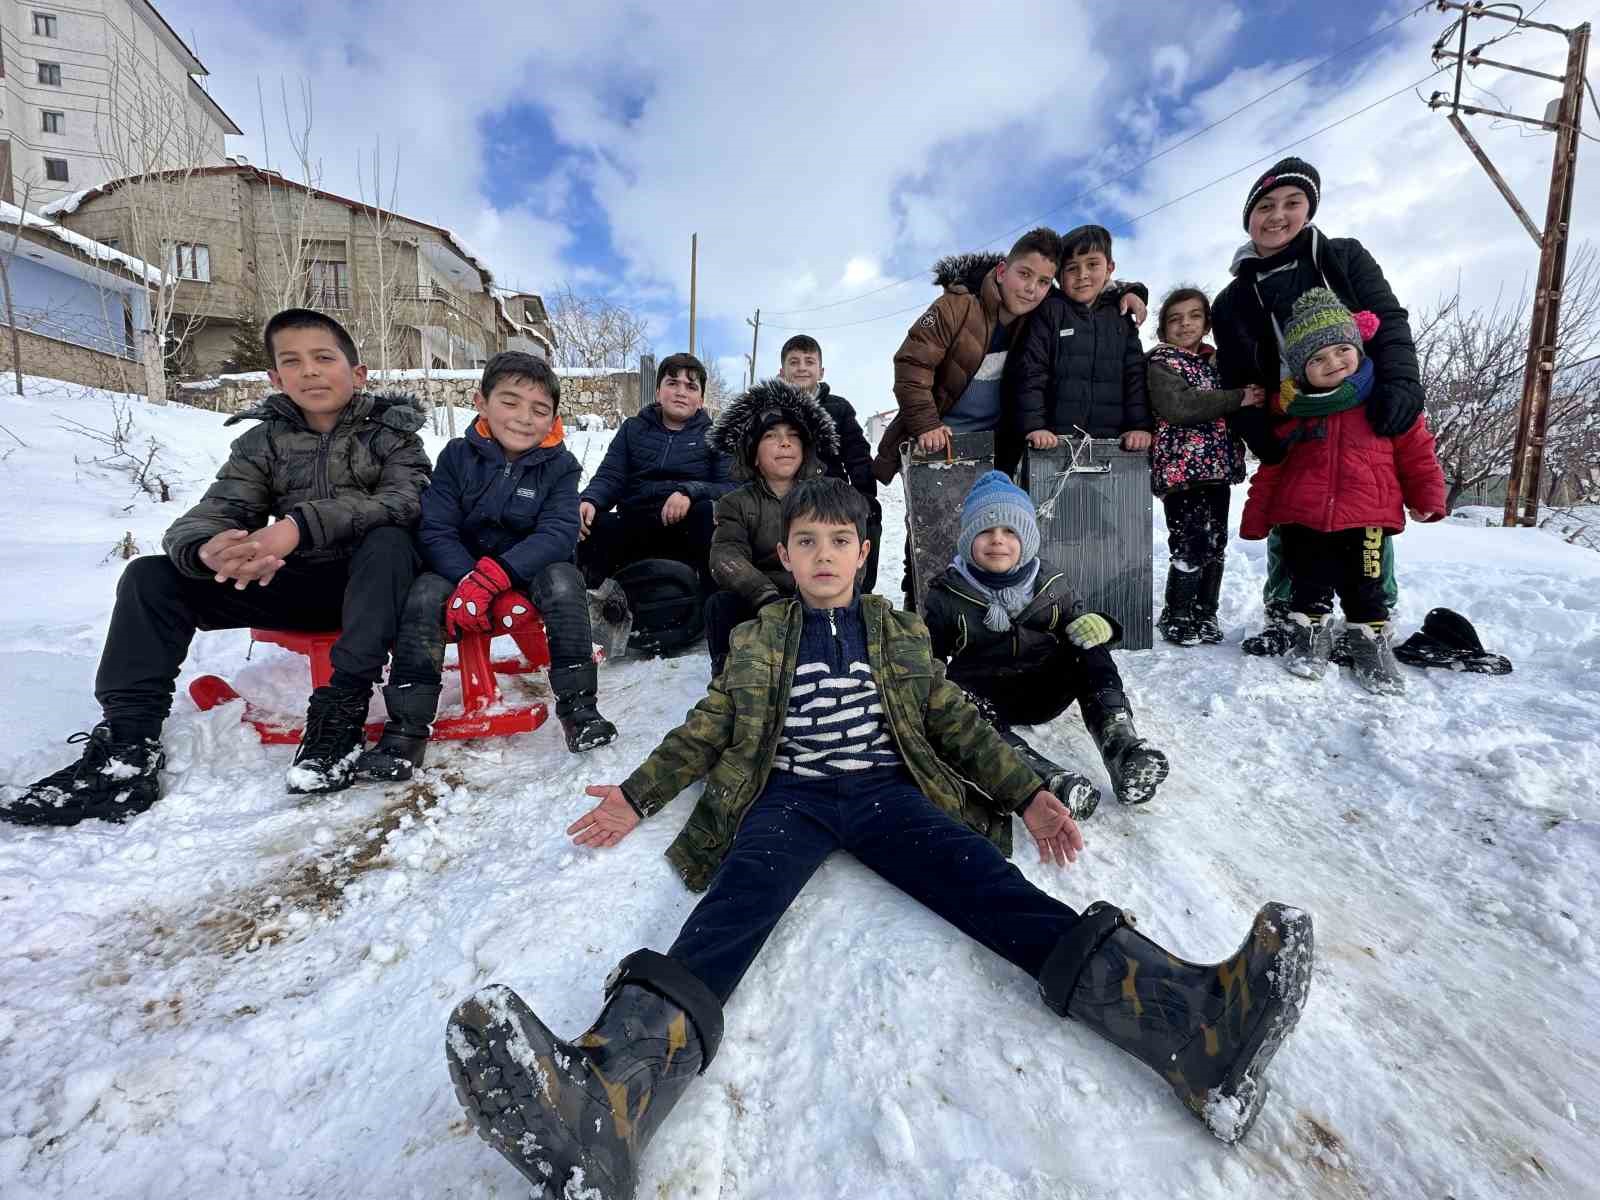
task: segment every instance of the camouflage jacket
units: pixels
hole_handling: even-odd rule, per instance
[[[224,530],[261,528],[270,517],[293,517],[301,526],[302,540],[293,557],[305,561],[329,561],[348,557],[369,530],[388,524],[408,528],[418,520],[421,493],[431,476],[431,463],[417,432],[425,417],[411,396],[357,393],[327,435],[310,430],[299,408],[285,395],[275,394],[229,418],[226,425],[253,419],[261,423],[234,440],[228,458],[201,500],[167,529],[162,547],[182,572],[198,578],[210,575],[198,556],[202,544]]]
[[[765,786],[778,746],[798,656],[803,617],[799,599],[766,605],[756,620],[735,628],[726,667],[680,725],[621,786],[630,803],[645,817],[658,811],[694,782],[704,777],[707,784],[687,823],[666,853],[691,890],[703,891],[733,842],[740,821]],[[935,804],[993,840],[1008,856],[1012,847],[1010,814],[1028,803],[1043,784],[944,675],[921,619],[872,594],[861,597],[870,665],[897,750],[916,783]]]

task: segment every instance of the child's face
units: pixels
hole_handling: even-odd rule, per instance
[[[509,377],[497,381],[488,397],[476,392],[473,403],[488,425],[491,435],[509,456],[518,456],[540,445],[550,433],[556,418],[556,405],[543,385],[533,383],[528,380]]]
[[[996,281],[1000,290],[1002,307],[1013,317],[1025,315],[1038,306],[1048,293],[1055,265],[1040,253],[1034,252],[1018,258],[1014,263],[1002,262],[996,267]]]
[[[1185,350],[1193,351],[1200,343],[1208,329],[1204,305],[1197,298],[1179,302],[1168,310],[1162,335],[1169,344]]]
[[[778,545],[779,560],[794,577],[798,593],[804,602],[814,608],[842,607],[849,604],[854,592],[856,577],[869,555],[871,542],[860,538],[853,524],[836,524],[806,513],[792,522],[786,543]]]
[[[804,443],[800,432],[793,426],[785,422],[780,422],[765,431],[756,447],[756,469],[768,483],[792,481],[798,474],[804,461]]]
[[[1068,297],[1080,303],[1089,303],[1100,295],[1115,268],[1114,262],[1106,255],[1098,251],[1092,251],[1072,256],[1063,263],[1060,273],[1061,286]]]
[[[331,331],[315,326],[279,330],[273,337],[274,367],[269,370],[269,378],[302,412],[311,428],[320,432],[330,431],[356,391],[366,383],[366,366],[352,366]]]
[[[982,531],[974,540],[972,550],[974,563],[985,571],[1001,574],[1015,570],[1021,561],[1022,543],[1017,533],[1007,527],[995,527]]]
[[[809,391],[817,387],[823,378],[823,369],[820,354],[796,350],[785,356],[781,365],[780,378],[791,386],[801,391]]]
[[[667,375],[658,386],[657,399],[661,406],[664,417],[670,422],[678,426],[685,424],[702,408],[704,401],[703,393],[698,378],[686,370]]]
[[[1307,383],[1319,390],[1329,390],[1354,373],[1359,365],[1360,353],[1354,345],[1340,344],[1321,349],[1308,360],[1305,369]]]
[[[1249,235],[1257,251],[1263,254],[1270,254],[1288,245],[1304,228],[1309,218],[1309,200],[1304,190],[1297,186],[1287,185],[1274,189],[1262,196],[1251,210],[1249,220]]]

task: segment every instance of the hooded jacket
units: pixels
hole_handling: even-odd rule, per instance
[[[1045,429],[1068,435],[1080,429],[1097,438],[1114,438],[1132,430],[1151,430],[1146,363],[1137,328],[1120,310],[1121,292],[1109,286],[1087,305],[1071,299],[1055,288],[1031,315],[1021,350],[1021,364],[1015,408],[1022,433]]]
[[[625,419],[610,443],[602,463],[579,498],[592,504],[600,514],[615,506],[642,516],[659,510],[673,492],[682,492],[692,501],[715,500],[733,488],[727,458],[712,451],[707,440],[712,421],[702,408],[679,430],[669,430],[664,423],[659,402],[652,402],[636,416]]]
[[[247,421],[260,422],[233,441],[228,458],[201,500],[170,526],[163,538],[163,549],[183,574],[200,579],[213,574],[199,559],[199,550],[211,537],[231,529],[258,530],[272,517],[295,519],[302,537],[293,558],[311,563],[347,559],[370,530],[387,525],[408,528],[418,519],[420,497],[433,469],[417,432],[426,418],[413,396],[356,392],[328,433],[312,431],[303,413],[286,394],[276,393],[228,418],[225,426]]]
[[[578,541],[578,481],[582,467],[564,444],[559,418],[544,443],[511,460],[479,417],[463,436],[452,440],[441,453],[430,486],[422,493],[419,539],[429,570],[455,582],[469,574],[480,557],[490,556],[500,563],[519,590],[526,590],[547,565],[572,559]]]

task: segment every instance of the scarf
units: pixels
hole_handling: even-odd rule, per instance
[[[1311,418],[1322,417],[1349,410],[1365,403],[1373,388],[1375,372],[1370,358],[1364,358],[1354,374],[1329,391],[1314,393],[1301,391],[1295,381],[1285,381],[1273,406],[1283,416],[1298,418]]]
[[[970,564],[958,555],[951,563],[955,570],[987,600],[987,608],[984,619],[985,626],[994,632],[1003,632],[1012,628],[1012,619],[1020,613],[1032,599],[1033,585],[1041,565],[1036,558],[1007,573],[993,573]]]

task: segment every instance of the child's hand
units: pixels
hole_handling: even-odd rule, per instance
[[[1041,789],[1023,811],[1023,821],[1038,846],[1041,864],[1052,861],[1059,867],[1075,861],[1078,853],[1084,846],[1082,835],[1064,804],[1051,792]]]
[[[1112,627],[1105,617],[1095,613],[1086,613],[1068,624],[1065,632],[1071,644],[1081,649],[1087,649],[1102,645],[1110,640],[1113,632]]]
[[[951,430],[946,426],[942,425],[919,436],[917,444],[919,449],[926,454],[936,453],[946,450],[951,436]]]
[[[238,549],[249,535],[243,529],[232,529],[216,534],[205,542],[198,551],[198,557],[204,566],[216,573],[216,582],[224,582],[233,576],[226,568],[245,563],[253,555],[249,549]]]
[[[1147,314],[1147,306],[1137,293],[1130,290],[1124,294],[1121,304],[1121,310],[1122,314],[1131,318],[1136,326],[1142,326]]]
[[[1136,430],[1125,433],[1121,439],[1121,445],[1123,449],[1133,451],[1147,450],[1152,444],[1152,436],[1149,432]]]
[[[1255,407],[1262,406],[1265,402],[1265,390],[1258,385],[1251,384],[1244,387],[1244,396],[1241,402],[1241,407]]]
[[[1048,430],[1035,430],[1026,435],[1027,444],[1031,447],[1037,449],[1054,449],[1059,443],[1059,439],[1056,434]]]
[[[592,785],[585,788],[586,795],[601,798],[601,802],[570,825],[566,832],[573,836],[574,844],[599,848],[616,845],[639,824],[640,818],[618,785]]]
[[[580,527],[578,536],[580,542],[586,539],[590,532],[596,515],[596,507],[592,502],[582,501],[579,506]]]
[[[670,526],[682,520],[688,513],[691,506],[690,498],[682,492],[674,492],[668,498],[661,511],[661,519],[664,526]]]
[[[1409,507],[1407,510],[1412,519],[1421,523],[1431,523],[1444,519],[1445,513],[1425,513]]]

